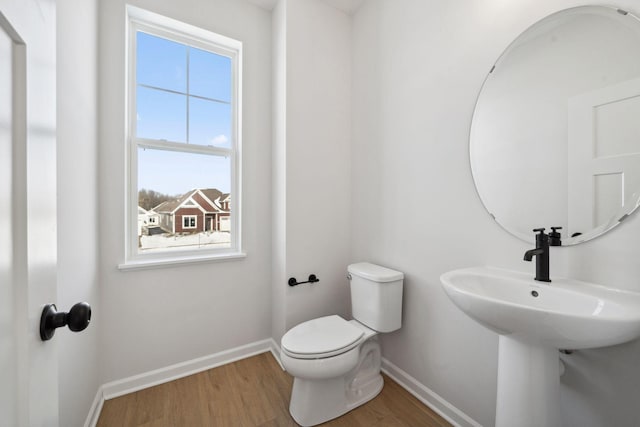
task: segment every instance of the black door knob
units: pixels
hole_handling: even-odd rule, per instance
[[[40,325],[40,336],[43,341],[49,340],[53,337],[56,328],[68,326],[71,331],[78,332],[84,330],[89,325],[91,318],[91,308],[89,304],[85,302],[81,302],[74,305],[68,313],[62,312],[57,312],[56,304],[48,304],[43,309]]]

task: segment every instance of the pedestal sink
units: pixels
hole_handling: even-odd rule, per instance
[[[443,287],[454,304],[474,320],[499,334],[498,386],[496,410],[496,427],[555,427],[559,426],[559,362],[558,349],[582,349],[620,344],[640,337],[640,293],[619,290],[576,280],[553,277],[551,283],[536,282],[530,274],[488,267],[476,267],[451,271],[440,276]]]

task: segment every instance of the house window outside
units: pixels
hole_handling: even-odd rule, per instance
[[[183,228],[185,229],[189,229],[196,228],[197,226],[197,216],[193,215],[186,215],[184,216],[183,217]]]
[[[226,256],[240,253],[240,157],[241,43],[236,41],[129,5],[129,67],[128,160],[129,166],[128,225],[128,262],[180,257]],[[202,212],[203,218],[215,217],[222,212],[229,216],[230,226],[223,230],[218,227],[199,227],[195,212]],[[139,228],[140,212],[158,219]],[[227,210],[221,209],[221,199],[232,201],[224,204]]]

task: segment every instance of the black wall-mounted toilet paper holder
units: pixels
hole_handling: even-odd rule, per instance
[[[297,280],[293,277],[289,278],[288,283],[289,286],[296,286],[300,284],[309,283],[314,283],[319,282],[319,280],[315,274],[312,274],[308,276],[308,281],[301,282],[297,282]]]

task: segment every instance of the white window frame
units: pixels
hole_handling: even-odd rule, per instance
[[[182,229],[197,229],[198,225],[198,216],[196,215],[183,215],[182,218]],[[194,224],[193,226],[189,225],[185,225],[185,220],[190,220],[193,219]]]
[[[119,269],[140,268],[212,260],[244,257],[241,244],[242,240],[240,219],[241,215],[242,188],[241,184],[242,98],[242,42],[142,9],[127,5],[127,78],[126,147],[127,193],[125,205],[125,262],[119,265]],[[231,148],[226,148],[140,138],[136,137],[136,72],[136,34],[139,30],[144,32],[231,58],[232,66],[232,96],[231,101],[232,117]],[[139,253],[138,248],[137,217],[138,197],[138,148],[147,148],[188,153],[230,157],[230,193],[235,201],[231,205],[230,248],[198,248],[146,253]]]

